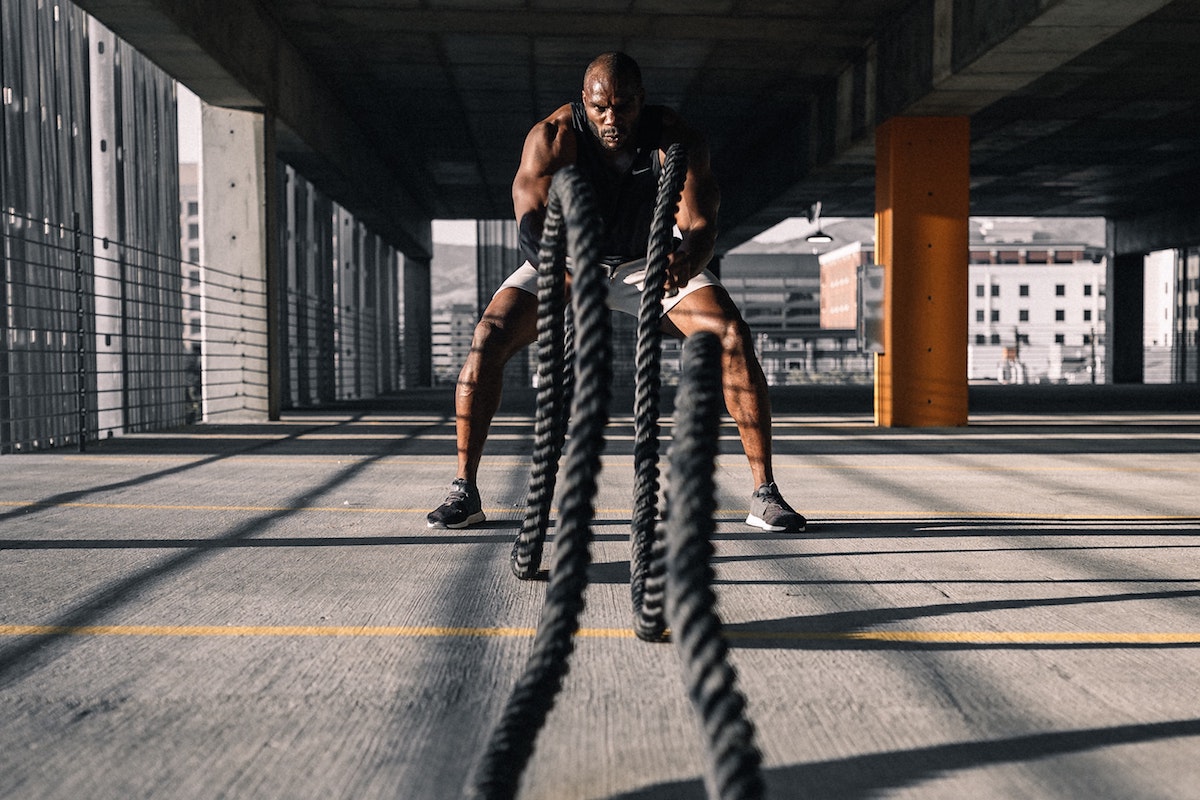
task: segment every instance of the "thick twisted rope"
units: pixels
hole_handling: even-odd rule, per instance
[[[515,797],[520,777],[533,750],[536,734],[541,728],[562,685],[584,601],[583,597],[590,560],[591,524],[610,396],[610,323],[605,280],[599,266],[600,229],[591,190],[573,165],[556,173],[551,185],[547,219],[561,215],[567,227],[567,244],[574,266],[573,309],[577,327],[576,390],[571,417],[571,438],[567,452],[554,566],[531,655],[492,734],[486,751],[468,792],[468,797],[495,800]]]
[[[715,528],[713,517],[716,508],[713,466],[717,451],[720,414],[723,407],[720,373],[721,343],[713,333],[698,333],[688,339],[683,353],[683,375],[675,406],[675,435],[671,450],[671,506],[667,521],[668,563],[667,612],[672,638],[681,657],[686,686],[708,740],[710,797],[726,800],[758,800],[765,791],[760,769],[761,756],[754,743],[754,730],[745,713],[745,699],[736,687],[736,674],[727,659],[728,649],[714,605],[711,535]]]
[[[686,174],[686,152],[681,143],[675,143],[668,148],[659,182],[659,187],[650,230],[644,288],[641,295],[637,325],[634,464],[635,468],[634,499],[631,529],[631,592],[635,632],[642,640],[657,641],[664,637],[663,601],[665,584],[665,544],[656,529],[659,482],[659,404],[661,380],[661,328],[663,287],[669,255],[673,248],[672,228]]]
[[[566,238],[561,210],[557,208],[554,213],[547,211],[539,252],[537,343],[538,351],[538,385],[534,451],[526,501],[526,511],[521,530],[513,545],[510,564],[514,574],[525,581],[537,577],[540,566],[566,428],[566,385],[564,363],[564,305],[565,272],[563,265]]]

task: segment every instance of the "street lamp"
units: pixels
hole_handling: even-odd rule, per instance
[[[820,227],[820,222],[821,202],[819,201],[809,207],[806,213],[806,217],[810,223],[815,223],[817,227],[815,231],[806,237],[807,242],[815,244],[824,244],[833,242],[833,237],[822,231]]]

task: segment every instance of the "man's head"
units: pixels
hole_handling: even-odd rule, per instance
[[[640,68],[632,58],[621,52],[609,52],[596,57],[589,65],[585,73],[582,94],[582,99],[591,131],[603,148],[609,151],[617,151],[631,146],[644,101],[644,96]]]

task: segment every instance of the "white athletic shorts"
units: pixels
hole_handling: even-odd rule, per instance
[[[609,280],[608,308],[636,317],[638,315],[645,278],[646,258],[641,258],[617,265]],[[663,314],[667,313],[687,295],[705,286],[720,286],[720,281],[706,268],[671,296],[663,295]],[[527,261],[506,279],[497,290],[497,293],[506,288],[515,288],[537,296],[538,268]]]

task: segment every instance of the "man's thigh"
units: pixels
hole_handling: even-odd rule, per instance
[[[737,325],[742,322],[740,313],[726,289],[717,284],[702,287],[686,295],[665,314],[663,320],[663,330],[669,334],[685,338],[702,330],[724,336],[731,325]]]
[[[477,329],[476,336],[491,340],[498,338],[502,339],[509,350],[514,351],[529,344],[535,340],[537,335],[537,296],[521,289],[502,286],[493,296],[484,312]]]

